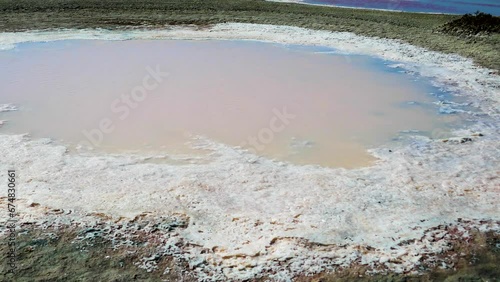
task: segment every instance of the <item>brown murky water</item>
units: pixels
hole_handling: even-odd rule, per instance
[[[385,143],[403,130],[430,131],[445,122],[429,108],[401,106],[410,101],[424,104],[431,102],[424,89],[403,75],[373,70],[361,57],[343,57],[289,49],[275,45],[252,42],[212,41],[203,42],[187,41],[63,41],[61,42],[26,44],[14,50],[0,52],[0,103],[13,103],[21,107],[18,112],[1,113],[0,118],[9,121],[0,132],[30,133],[35,137],[52,137],[74,145],[80,143],[111,151],[134,150],[160,150],[169,153],[190,152],[187,142],[193,136],[200,135],[234,146],[240,145],[261,155],[299,164],[316,164],[351,168],[366,165],[373,160],[365,149]]]

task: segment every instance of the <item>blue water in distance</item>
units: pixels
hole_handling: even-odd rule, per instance
[[[337,6],[363,8],[378,9],[414,12],[441,13],[454,14],[474,13],[479,11],[499,16],[500,14],[500,0],[304,0],[305,3]]]

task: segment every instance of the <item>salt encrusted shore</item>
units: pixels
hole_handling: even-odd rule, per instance
[[[71,39],[244,39],[289,44],[329,46],[341,53],[370,55],[398,63],[395,67],[427,77],[436,85],[467,99],[476,110],[466,114],[471,125],[455,132],[455,138],[411,136],[399,144],[370,150],[379,160],[374,166],[352,170],[322,168],[315,166],[298,166],[256,157],[242,150],[201,138],[194,141],[194,146],[211,152],[204,161],[175,165],[150,162],[160,155],[105,155],[89,152],[69,153],[65,146],[46,139],[33,140],[23,135],[0,135],[1,170],[15,168],[19,175],[18,183],[20,224],[31,224],[39,227],[73,225],[89,228],[100,226],[102,236],[115,238],[114,225],[143,221],[145,230],[156,228],[173,217],[182,219],[181,228],[163,228],[150,239],[158,244],[157,254],[174,256],[188,261],[192,270],[201,279],[213,280],[238,279],[266,276],[278,280],[287,280],[299,274],[311,274],[356,264],[370,265],[374,271],[415,272],[423,261],[431,261],[448,248],[449,240],[467,239],[471,229],[500,231],[498,205],[500,197],[499,161],[500,157],[499,124],[500,77],[493,71],[475,66],[471,60],[462,57],[437,53],[392,40],[362,37],[353,34],[310,30],[292,27],[228,23],[202,29],[190,27],[177,27],[155,30],[106,31],[102,30],[68,30],[13,33],[0,33],[0,49],[13,48],[17,43]],[[1,209],[0,218],[7,218],[6,210]]]

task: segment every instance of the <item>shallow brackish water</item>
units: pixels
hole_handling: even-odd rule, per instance
[[[253,42],[229,41],[126,41],[122,42],[98,41],[63,41],[48,43],[26,43],[13,50],[0,52],[1,102],[17,105],[20,111],[3,114],[0,118],[8,120],[2,131],[12,133],[28,133],[35,138],[48,137],[75,145],[83,144],[109,151],[161,151],[167,153],[195,153],[187,144],[193,136],[203,136],[233,146],[240,146],[261,155],[298,164],[313,164],[342,167],[354,167],[369,164],[373,159],[366,150],[384,144],[403,133],[428,135],[437,129],[446,132],[447,122],[454,118],[439,114],[431,91],[438,92],[424,82],[414,82],[415,77],[399,73],[368,57],[333,54],[331,49],[290,47]]]
[[[500,15],[500,3],[496,0],[482,0],[474,1],[468,0],[464,1],[450,0],[442,0],[438,1],[432,0],[304,0],[305,3],[339,6],[349,7],[378,9],[404,11],[409,12],[446,13],[455,14],[475,13],[477,11],[485,12],[495,15]]]

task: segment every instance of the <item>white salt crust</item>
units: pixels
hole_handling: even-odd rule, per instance
[[[70,30],[12,33],[0,33],[0,49],[14,48],[17,43],[75,39],[248,39],[279,43],[328,46],[349,54],[365,54],[400,63],[399,67],[431,79],[434,84],[458,95],[464,95],[477,109],[471,117],[473,124],[455,133],[457,137],[444,141],[420,136],[410,136],[403,142],[371,151],[379,160],[374,166],[351,170],[292,165],[254,156],[244,151],[201,138],[194,141],[194,146],[211,152],[205,162],[179,165],[152,163],[153,155],[100,155],[90,152],[69,153],[66,147],[46,139],[31,140],[27,135],[0,135],[1,171],[15,168],[19,175],[18,185],[20,220],[41,222],[58,219],[48,218],[28,205],[34,203],[53,209],[71,211],[72,221],[87,220],[86,214],[94,212],[131,219],[146,212],[152,216],[183,214],[189,217],[189,225],[174,237],[189,243],[179,250],[176,256],[189,260],[201,280],[243,279],[257,277],[266,271],[274,280],[285,281],[298,274],[310,274],[356,263],[372,265],[379,263],[396,272],[410,272],[417,266],[422,254],[436,254],[446,249],[448,237],[433,231],[441,240],[427,240],[425,230],[444,224],[456,224],[459,218],[473,220],[467,225],[487,230],[498,230],[500,193],[499,164],[500,149],[498,120],[500,79],[490,70],[475,66],[471,60],[454,55],[445,55],[391,40],[362,37],[353,34],[310,30],[293,27],[229,23],[202,30],[187,27],[158,30],[115,31],[93,30]],[[399,244],[412,239],[418,240],[411,244]],[[0,218],[7,218],[2,208]],[[310,246],[307,242],[321,243]],[[478,220],[490,220],[487,224]],[[395,258],[403,263],[394,263]]]
[[[16,111],[18,110],[17,106],[16,106],[12,104],[0,104],[0,112],[5,112]]]

